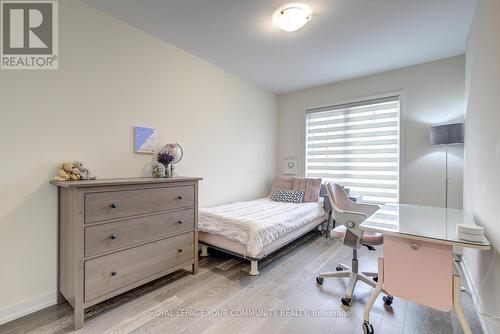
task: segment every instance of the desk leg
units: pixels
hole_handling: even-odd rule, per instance
[[[374,333],[373,328],[369,322],[369,315],[373,305],[383,288],[384,278],[384,259],[379,257],[378,262],[378,280],[377,284],[374,289],[373,289],[369,299],[366,304],[364,310],[364,321],[363,325],[364,333]]]
[[[461,302],[461,279],[460,275],[456,274],[453,277],[453,302],[455,311],[460,324],[463,330],[464,334],[472,334],[472,332],[465,317],[462,307]]]

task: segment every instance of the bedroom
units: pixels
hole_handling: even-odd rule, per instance
[[[321,151],[322,141],[307,149],[308,116],[372,106],[397,96],[396,119],[396,138],[377,138],[389,141],[376,162],[385,181],[382,192],[391,194],[390,202],[461,210],[483,228],[492,248],[484,251],[464,248],[463,265],[466,291],[462,293],[465,314],[474,333],[496,333],[500,327],[493,316],[500,314],[498,289],[499,257],[494,257],[499,242],[498,111],[500,10],[498,0],[378,1],[302,1],[312,12],[301,29],[287,33],[274,24],[272,17],[288,1],[199,1],[65,0],[52,3],[52,37],[53,67],[44,62],[41,69],[11,68],[2,60],[0,72],[0,130],[3,156],[0,180],[0,333],[71,332],[75,327],[74,305],[59,302],[61,264],[59,214],[58,186],[49,184],[63,161],[82,161],[99,183],[111,178],[150,177],[153,154],[135,152],[136,128],[155,129],[157,149],[168,143],[180,143],[184,156],[175,166],[176,174],[202,179],[186,181],[199,191],[182,195],[201,209],[266,198],[280,176],[322,178],[322,182],[335,181],[351,189],[351,197],[367,204],[387,197],[364,193],[344,180],[315,174],[350,174],[345,170],[313,171],[308,152]],[[363,332],[363,311],[373,288],[361,283],[355,286],[351,308],[340,303],[346,291],[346,279],[326,279],[322,287],[315,283],[319,273],[334,270],[338,262],[352,262],[352,249],[327,234],[323,222],[320,231],[313,229],[267,255],[257,265],[258,275],[252,277],[250,260],[208,247],[208,257],[198,257],[198,275],[192,275],[189,266],[136,286],[86,309],[81,332],[244,332],[271,331]],[[390,313],[379,297],[370,312],[375,332],[461,332],[455,312],[441,312],[395,296]],[[430,136],[432,126],[465,123],[464,145],[432,146]],[[374,271],[385,248],[379,245],[374,253],[364,246],[359,249],[360,269]],[[241,312],[252,309],[282,311],[284,315],[258,317],[205,315],[200,313],[216,310]],[[4,46],[15,42],[13,32],[2,34],[2,58],[17,56]],[[333,315],[318,317],[289,314],[304,309],[332,311]],[[2,31],[15,30],[14,19],[25,7],[12,9],[8,25],[2,15]],[[26,29],[44,42],[48,35],[36,31],[36,14]],[[396,170],[384,170],[384,159],[396,160]],[[96,233],[105,228],[97,214],[92,225]],[[150,191],[142,196],[147,207],[156,199]],[[330,202],[325,187],[316,202]],[[197,313],[191,316],[169,315],[171,310]],[[2,1],[2,14],[6,5],[18,6],[20,1]],[[183,182],[180,177],[155,182]],[[137,201],[126,196],[118,204]],[[129,185],[101,185],[105,187],[133,187]],[[125,242],[121,233],[115,242]],[[38,6],[35,13],[46,13]]]

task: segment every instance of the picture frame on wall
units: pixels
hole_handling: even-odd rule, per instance
[[[134,127],[134,152],[139,153],[154,154],[157,143],[157,133],[156,129],[152,128],[144,127]]]
[[[284,158],[284,167],[283,174],[286,175],[297,175],[297,159],[294,157],[288,157]]]

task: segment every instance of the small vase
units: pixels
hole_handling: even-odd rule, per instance
[[[158,164],[159,174],[159,178],[165,178],[167,177],[166,173],[166,169],[168,169],[162,164]]]
[[[172,178],[176,178],[177,176],[175,168],[175,165],[171,163],[170,166],[170,177]]]
[[[171,178],[172,176],[170,165],[170,164],[166,166],[164,166],[165,168],[165,177],[167,178]]]

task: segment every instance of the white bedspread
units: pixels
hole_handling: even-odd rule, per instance
[[[247,246],[247,254],[251,256],[258,254],[266,246],[278,238],[316,219],[325,215],[322,202],[304,203],[299,204],[275,202],[266,198],[262,198],[257,200],[245,202],[238,202],[211,208],[200,208],[199,213],[199,231],[221,235],[231,240],[239,242]]]

